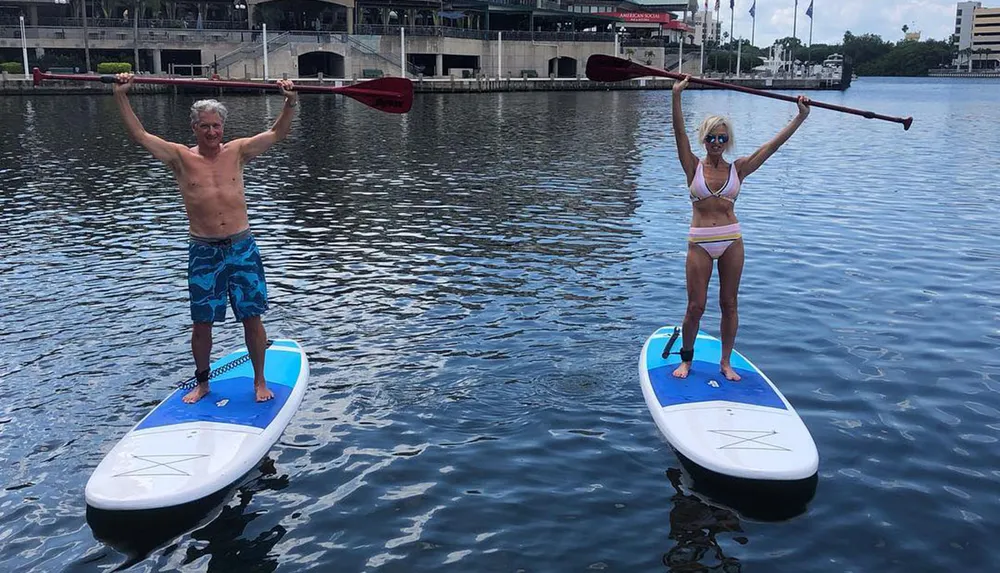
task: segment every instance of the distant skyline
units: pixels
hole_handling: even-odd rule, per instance
[[[903,38],[902,26],[908,25],[910,31],[921,31],[921,40],[931,39],[947,41],[954,32],[957,2],[953,0],[814,0],[813,44],[833,44],[842,42],[845,30],[857,35],[868,33],[880,35],[883,40],[895,42]],[[757,0],[755,45],[763,47],[771,45],[776,39],[792,36],[795,0]],[[734,36],[750,39],[752,21],[749,10],[755,0],[735,0]],[[804,45],[808,44],[810,19],[805,15],[811,0],[799,0],[796,35]],[[730,0],[721,0],[719,16],[723,31],[728,33],[730,29]],[[983,7],[1000,7],[1000,1],[982,1]],[[709,8],[714,14],[715,0],[708,0]],[[699,0],[699,9],[704,10],[705,0]]]

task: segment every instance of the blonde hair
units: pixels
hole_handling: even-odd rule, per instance
[[[728,140],[723,150],[723,154],[731,151],[735,146],[735,133],[731,122],[727,117],[713,115],[706,118],[702,123],[699,129],[699,142],[703,145],[707,135],[720,126],[725,127],[728,135]]]

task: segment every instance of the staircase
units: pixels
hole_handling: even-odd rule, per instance
[[[263,42],[261,38],[257,41],[245,43],[238,48],[218,58],[215,63],[217,72],[221,75],[230,75],[224,73],[226,69],[247,59],[259,58],[263,53]],[[393,59],[382,54],[376,49],[371,47],[347,34],[327,33],[326,36],[332,41],[346,45],[356,51],[384,62],[391,70],[402,70],[398,57]],[[316,35],[311,33],[297,35],[291,32],[284,32],[268,39],[267,45],[269,54],[288,45],[299,41],[313,43]],[[407,72],[411,77],[420,74],[420,69],[412,64],[407,63]]]
[[[383,55],[377,50],[372,48],[364,43],[357,40],[350,35],[346,34],[341,34],[341,41],[356,50],[364,54],[378,58],[384,61],[395,69],[401,69],[399,59],[393,60]],[[407,68],[406,73],[400,74],[405,78],[407,73],[412,76],[416,76],[420,73],[420,69],[407,61]]]
[[[257,41],[244,43],[238,48],[218,58],[214,63],[216,67],[216,73],[242,61],[248,59],[252,59],[263,55],[263,39],[261,36]],[[292,38],[290,32],[285,32],[268,39],[267,50],[269,54],[289,44]]]
[[[686,49],[684,53],[684,73],[697,73],[699,64],[700,52],[696,49],[695,53],[691,53]],[[665,57],[664,69],[668,71],[677,71],[679,64],[679,60],[678,56],[675,52],[674,54],[667,54]]]

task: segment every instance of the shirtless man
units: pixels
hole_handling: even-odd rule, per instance
[[[208,377],[212,344],[212,324],[225,319],[227,297],[237,320],[243,322],[245,339],[253,367],[256,400],[260,402],[273,398],[263,375],[267,336],[261,318],[268,306],[264,273],[259,252],[250,230],[243,183],[243,166],[289,134],[297,98],[291,81],[280,79],[277,83],[285,99],[284,107],[270,130],[248,138],[236,139],[223,144],[224,125],[228,111],[216,100],[198,100],[191,108],[191,124],[197,143],[194,147],[169,142],[145,131],[131,107],[127,96],[133,77],[131,73],[117,75],[118,82],[114,86],[114,97],[130,137],[171,168],[178,182],[188,218],[190,235],[188,272],[191,314],[193,325],[191,346],[196,366],[197,386],[182,399],[190,405],[209,393]]]

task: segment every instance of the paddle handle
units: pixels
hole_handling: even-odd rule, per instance
[[[797,97],[754,88],[691,76],[689,82],[723,89],[727,89],[790,102],[797,103]],[[902,124],[905,130],[909,129],[913,121],[912,117],[904,118],[880,114],[839,105],[810,100],[808,105],[840,112],[856,115],[870,119],[878,119]],[[684,75],[664,70],[654,70],[660,75],[680,81],[684,79]]]

